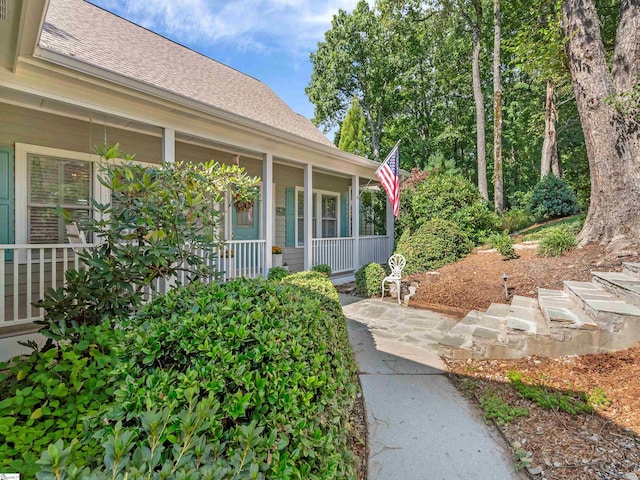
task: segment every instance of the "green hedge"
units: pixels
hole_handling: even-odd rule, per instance
[[[461,258],[470,252],[473,247],[473,243],[461,228],[452,222],[438,218],[423,224],[413,233],[409,230],[405,231],[398,241],[395,253],[403,254],[407,262],[402,274],[419,273],[438,268]]]
[[[379,263],[369,263],[356,271],[355,280],[356,294],[368,297],[372,297],[377,295],[381,295],[381,287],[382,281],[387,275],[385,270]]]
[[[422,224],[431,222],[435,218],[451,221],[464,231],[474,244],[478,244],[490,234],[500,230],[500,219],[491,209],[488,203],[483,200],[476,186],[464,178],[458,175],[443,173],[433,173],[419,183],[412,190],[405,190],[403,198],[404,204],[397,225],[401,232],[408,230],[414,231]]]
[[[287,276],[281,283],[241,279],[224,285],[196,283],[173,290],[149,303],[133,321],[123,323],[112,333],[119,338],[100,347],[86,345],[81,356],[90,363],[96,348],[108,374],[99,412],[94,406],[82,423],[77,412],[69,427],[69,434],[42,454],[42,479],[59,467],[80,479],[94,473],[95,478],[111,478],[113,472],[128,473],[133,479],[145,471],[162,472],[163,478],[353,478],[355,464],[347,444],[350,413],[357,390],[356,371],[336,291],[325,276],[311,272]],[[13,398],[33,386],[33,378],[19,374],[26,361],[18,361],[5,382],[12,389],[5,397]],[[65,406],[62,419],[53,412],[32,419],[34,425],[71,418]],[[76,391],[59,400],[61,407],[89,387],[81,383],[72,384]],[[30,412],[53,400],[52,395],[31,399]],[[40,369],[55,362],[37,353],[33,361]],[[40,445],[30,453],[39,456],[47,445]],[[0,430],[0,445],[6,440]],[[81,373],[71,369],[70,377]],[[54,434],[47,441],[54,443]]]

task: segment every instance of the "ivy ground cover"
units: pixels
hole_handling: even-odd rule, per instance
[[[358,388],[345,322],[335,290],[323,275],[307,272],[278,281],[240,280],[223,285],[195,283],[156,298],[133,319],[119,322],[115,329],[105,324],[83,329],[83,340],[2,365],[0,403],[0,472],[22,472],[25,478],[199,478],[354,478],[354,460],[348,448],[349,416]]]

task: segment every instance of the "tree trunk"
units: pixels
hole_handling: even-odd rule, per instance
[[[473,32],[472,71],[473,90],[476,112],[477,146],[478,180],[478,187],[483,198],[488,201],[488,192],[486,170],[486,153],[485,130],[485,116],[484,99],[481,87],[480,70],[479,66],[480,44],[480,36],[479,25],[473,25]]]
[[[552,80],[547,81],[545,108],[545,127],[544,140],[542,148],[541,163],[541,178],[545,178],[551,171],[556,177],[560,177],[559,163],[557,146],[556,125],[556,113],[554,99],[555,88]]]
[[[638,121],[615,108],[609,100],[629,91],[637,82],[640,69],[640,44],[638,34],[637,20],[640,16],[640,2],[636,0],[622,0],[613,63],[613,72],[609,71],[601,36],[599,19],[594,0],[565,0],[563,7],[563,23],[567,40],[569,65],[589,159],[591,182],[591,193],[590,206],[584,227],[579,236],[581,244],[597,241],[607,246],[608,250],[617,252],[637,245],[640,237],[640,137]]]
[[[497,213],[502,215],[504,206],[503,191],[503,173],[502,150],[501,134],[502,128],[502,103],[500,47],[501,39],[501,27],[500,0],[494,0],[494,41],[493,64],[494,111],[494,174],[493,178],[494,186],[494,206]]]

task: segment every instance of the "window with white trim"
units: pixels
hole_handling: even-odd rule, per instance
[[[340,236],[340,194],[335,192],[319,191],[314,191],[312,198],[312,227],[314,234],[314,238],[335,238]],[[296,187],[296,247],[304,247],[304,189]]]
[[[384,190],[374,187],[362,189],[360,193],[360,236],[386,235],[386,198]]]
[[[64,221],[59,216],[55,208],[59,206],[68,211],[76,222],[87,218],[91,215],[93,182],[93,166],[91,161],[73,160],[29,153],[27,157],[28,164],[27,227],[28,243],[36,244],[57,243],[67,243]]]

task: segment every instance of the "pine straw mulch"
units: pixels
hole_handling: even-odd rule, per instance
[[[516,453],[516,464],[522,466],[531,478],[553,480],[584,479],[616,479],[637,480],[640,476],[640,346],[623,351],[605,354],[563,357],[556,359],[532,357],[518,360],[490,360],[446,361],[454,383],[478,402],[489,388],[498,393],[509,405],[529,408],[529,416],[519,418],[500,428]],[[621,271],[623,261],[640,261],[640,255],[617,258],[609,256],[598,245],[589,245],[561,257],[549,258],[537,257],[534,250],[520,250],[518,259],[506,261],[497,253],[474,253],[459,262],[439,269],[436,274],[422,274],[411,277],[421,282],[412,306],[463,312],[474,309],[484,310],[493,302],[506,303],[502,275],[507,272],[510,299],[515,295],[536,297],[538,288],[562,289],[562,280],[591,281],[590,271]],[[611,402],[609,407],[596,407],[595,413],[572,415],[564,412],[544,409],[519,396],[510,385],[506,373],[514,369],[525,377],[559,391],[575,391],[590,392],[599,387]]]

